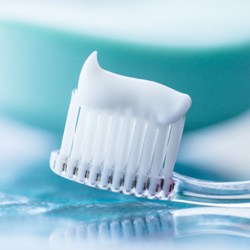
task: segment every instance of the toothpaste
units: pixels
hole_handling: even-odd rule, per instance
[[[158,124],[168,124],[173,123],[183,117],[190,107],[191,105],[191,98],[187,95],[179,92],[156,82],[152,81],[129,77],[116,74],[103,69],[99,65],[97,58],[97,53],[95,50],[88,58],[83,65],[79,79],[77,93],[77,101],[80,106],[90,107],[98,110],[125,115],[125,114],[138,117],[144,120],[149,120]]]

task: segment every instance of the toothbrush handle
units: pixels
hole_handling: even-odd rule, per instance
[[[173,178],[175,185],[175,187],[171,194],[170,193],[169,199],[173,201],[199,205],[220,206],[231,206],[237,207],[237,206],[250,208],[250,181],[228,182],[215,182],[202,180],[189,177],[180,174],[174,173]]]

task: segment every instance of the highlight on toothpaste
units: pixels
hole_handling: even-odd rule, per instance
[[[175,163],[184,125],[185,116],[191,104],[191,98],[187,95],[160,84],[156,82],[119,75],[103,69],[98,65],[97,52],[93,52],[87,59],[82,68],[77,89],[73,91],[68,113],[60,151],[54,151],[51,155],[51,169],[56,173],[67,178],[83,184],[103,189],[130,194],[142,197],[163,199],[168,197],[173,188],[172,174]]]
[[[118,75],[103,69],[99,66],[97,59],[97,52],[93,52],[87,59],[83,66],[80,74],[78,88],[72,92],[64,133],[60,150],[51,152],[50,165],[52,171],[61,176],[79,183],[98,188],[152,199],[162,199],[193,204],[216,206],[250,207],[250,181],[232,182],[213,182],[192,178],[178,174],[173,171],[182,135],[186,113],[190,107],[191,101],[189,96],[155,82]]]

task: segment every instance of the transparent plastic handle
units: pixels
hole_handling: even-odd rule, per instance
[[[174,188],[169,196],[169,200],[186,203],[193,204],[201,205],[218,206],[243,207],[250,208],[250,181],[226,182],[219,182],[207,181],[189,177],[180,174],[174,173],[173,178],[175,184]]]

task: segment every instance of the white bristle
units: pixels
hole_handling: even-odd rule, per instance
[[[57,162],[56,161],[55,170],[59,173],[61,173],[63,169],[62,170],[62,165],[64,164],[68,157],[70,153],[73,141],[73,139],[75,131],[75,126],[76,126],[79,107],[76,103],[77,102],[75,92],[73,92],[72,95],[71,99],[68,113],[67,117],[63,136],[61,146],[60,155]]]
[[[77,122],[77,117],[79,108],[76,104],[76,99],[75,92],[73,92],[70,104],[65,127],[62,141],[61,146],[61,154],[67,156],[70,154],[71,149],[74,135],[75,131],[75,127]]]
[[[76,127],[75,133],[73,141],[72,149],[70,155],[71,158],[75,159],[79,159],[81,155],[81,151],[80,153],[82,141],[85,129],[86,122],[86,118],[87,114],[84,110],[80,110],[79,113],[78,117],[78,121]]]
[[[107,142],[110,130],[111,117],[110,116],[102,115],[99,122],[99,126],[97,130],[95,141],[95,144],[93,150],[94,151],[91,165],[89,178],[89,182],[92,186],[96,184],[97,175],[99,172],[104,160],[106,147],[107,146]]]
[[[166,126],[168,127],[160,127],[158,132],[157,139],[155,147],[155,150],[152,162],[151,172],[151,176],[155,176],[153,177],[159,176],[163,166],[164,157],[167,149],[167,143],[169,136],[171,126]]]
[[[108,112],[96,110],[86,107],[79,107],[74,100],[73,94],[65,132],[66,134],[70,130],[69,135],[65,135],[62,144],[63,150],[57,160],[55,166],[55,170],[59,173],[64,170],[64,176],[71,179],[73,178],[78,182],[104,189],[110,189],[117,192],[121,191],[127,194],[133,193],[138,196],[145,196],[150,198],[159,197],[166,197],[171,190],[171,176],[174,166],[184,124],[184,117],[172,124],[163,125],[129,115],[122,116],[117,113],[112,114]],[[72,145],[65,146],[64,143],[68,143]],[[70,132],[73,128],[74,133]]]
[[[166,195],[169,191],[169,188],[170,182],[168,181],[171,177],[175,163],[179,146],[181,140],[184,123],[184,118],[181,118],[172,125],[169,137],[169,142],[168,140],[166,155],[165,162],[163,170],[163,174],[166,180],[164,184],[163,191]]]
[[[72,178],[74,170],[74,168],[76,168],[81,157],[81,145],[83,142],[83,137],[85,130],[85,128],[87,113],[80,109],[78,115],[78,121],[76,125],[75,133],[74,135],[72,148],[70,154],[67,165],[67,170],[66,175],[70,178]]]
[[[85,134],[82,145],[81,146],[81,159],[80,166],[85,165],[85,163],[89,164],[91,162],[93,155],[93,151],[95,140],[97,130],[99,123],[99,118],[98,114],[94,113],[95,112],[88,111],[88,115],[87,117]]]
[[[108,137],[109,137],[111,121],[111,117],[109,115],[108,117],[103,115],[101,118],[100,123],[100,125],[98,129],[96,139],[96,143],[94,148],[94,152],[92,165],[95,166],[100,166],[103,162],[104,160],[107,143]]]
[[[124,192],[130,192],[130,191],[132,187],[132,183],[134,180],[136,172],[138,168],[144,139],[145,135],[146,128],[147,126],[144,121],[141,120],[137,120],[136,123],[133,137],[130,151],[128,161],[126,172],[126,176],[124,184]]]
[[[115,170],[114,168],[112,187],[111,187],[113,191],[119,191],[121,187],[120,185],[121,179],[122,179],[124,174],[124,170],[127,164],[127,161],[133,133],[135,123],[134,119],[125,116],[124,118],[123,116],[122,127],[119,136],[118,149],[116,158],[115,163]]]
[[[84,132],[82,135],[82,142],[80,148],[80,156],[78,164],[78,173],[75,180],[80,182],[84,180],[85,176],[85,172],[89,166],[89,164],[91,160],[93,148],[93,139],[95,135],[95,129],[98,123],[98,117],[95,113],[91,112],[87,109],[82,111],[86,113],[86,120]]]
[[[156,192],[156,187],[159,183],[159,177],[161,173],[163,166],[164,158],[167,147],[167,141],[169,134],[170,128],[171,126],[163,126],[159,128],[157,136],[156,144],[151,166],[150,173],[151,178],[150,180],[149,189],[148,191],[150,196],[154,196]]]
[[[115,161],[118,149],[119,135],[120,134],[122,118],[115,115],[114,115],[112,120],[110,132],[110,135],[108,139],[106,154],[104,158],[104,160],[102,174],[100,185],[103,188],[107,188],[109,177],[111,176],[113,169],[115,166]]]
[[[147,128],[147,129],[144,142],[139,166],[139,170],[137,176],[136,194],[141,195],[143,191],[144,185],[146,181],[147,175],[151,165],[152,161],[153,154],[155,149],[155,144],[157,136],[158,130],[154,125],[150,124],[149,124]]]

